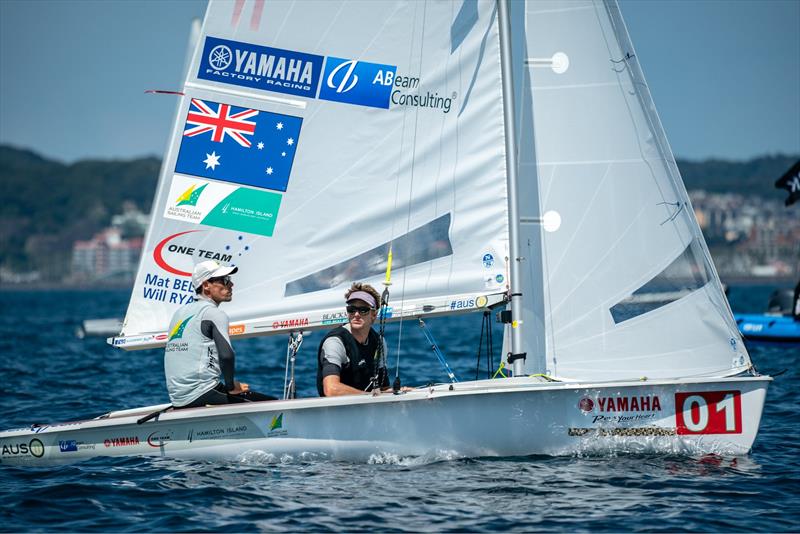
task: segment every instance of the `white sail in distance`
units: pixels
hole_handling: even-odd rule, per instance
[[[185,92],[163,165],[150,225],[122,334],[113,343],[126,349],[164,344],[172,312],[193,297],[189,277],[194,264],[209,258],[238,266],[232,303],[225,305],[235,335],[256,335],[343,322],[343,293],[353,281],[368,281],[381,290],[390,245],[393,253],[392,316],[476,309],[501,298],[507,287],[508,221],[500,72],[495,3],[491,2],[239,2],[210,2],[185,85]]]
[[[527,2],[524,15],[515,19],[515,53],[520,179],[532,193],[520,198],[522,248],[541,242],[541,256],[527,251],[530,284],[524,293],[542,296],[527,303],[523,325],[544,326],[545,349],[531,342],[526,369],[567,378],[600,380],[733,375],[750,367],[750,361],[724,295],[616,3],[590,0],[548,1]],[[559,223],[548,229],[541,223],[549,218]],[[534,285],[540,275],[542,286]]]

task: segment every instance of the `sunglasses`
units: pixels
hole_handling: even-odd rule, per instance
[[[362,316],[366,314],[372,310],[372,308],[367,306],[361,307],[363,306],[347,305],[346,308],[347,313],[351,315],[357,312]]]
[[[227,275],[222,277],[210,278],[209,281],[211,283],[220,283],[226,286],[230,286],[232,284],[232,280],[231,276]]]

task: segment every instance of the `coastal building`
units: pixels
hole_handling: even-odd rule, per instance
[[[135,275],[143,243],[142,237],[124,239],[120,228],[108,228],[97,234],[92,239],[85,241],[76,241],[73,246],[72,263],[73,278],[77,280],[106,280],[110,281],[123,280],[132,280]]]
[[[90,240],[77,241],[73,244],[71,265],[72,279],[76,282],[96,281],[119,282],[128,282],[133,280],[136,272],[143,244],[143,238],[150,216],[140,212],[133,203],[128,202],[123,205],[123,213],[112,217],[111,226],[94,235]]]

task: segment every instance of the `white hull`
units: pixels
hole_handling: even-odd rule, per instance
[[[264,455],[266,460],[306,457],[354,461],[376,461],[387,455],[459,457],[594,454],[617,452],[654,452],[676,454],[745,454],[753,447],[770,377],[737,377],[731,378],[599,383],[553,383],[524,378],[458,383],[451,392],[446,384],[398,395],[356,396],[320,399],[303,399],[170,411],[139,426],[136,421],[159,406],[112,413],[100,419],[0,432],[0,461],[4,464],[53,465],[102,456],[163,456],[202,459],[237,459],[246,454]]]

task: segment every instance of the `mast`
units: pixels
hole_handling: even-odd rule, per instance
[[[522,294],[520,290],[521,274],[519,248],[519,226],[517,184],[517,149],[514,124],[515,111],[511,56],[510,27],[507,0],[497,0],[501,61],[501,74],[502,78],[505,142],[505,154],[508,198],[510,270],[509,290],[511,299],[510,303],[512,319],[511,338],[511,350],[512,370],[515,377],[524,373],[524,359],[520,318],[522,317]]]

